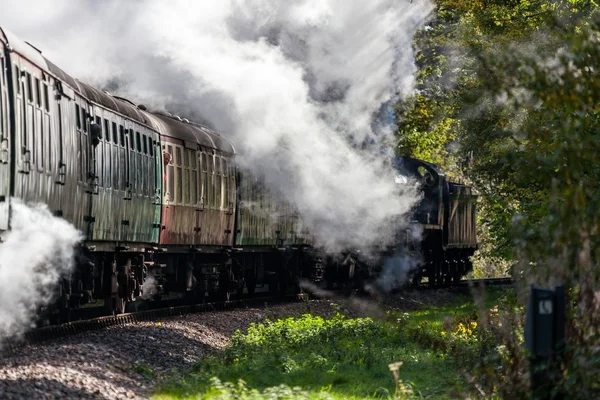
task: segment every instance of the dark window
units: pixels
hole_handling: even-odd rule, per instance
[[[81,106],[82,122],[83,129],[86,133],[87,131],[87,114],[86,110],[82,107]]]
[[[124,127],[121,125],[119,125],[119,132],[120,144],[121,146],[125,146],[125,138]]]
[[[148,137],[149,147],[149,152],[150,156],[153,156],[154,151],[154,147],[156,144],[156,142],[154,142],[149,138]]]
[[[127,130],[127,129],[125,130],[127,134],[129,139],[129,143],[130,149],[131,151],[135,151],[135,150],[134,131],[131,129]]]
[[[42,104],[40,103],[42,102],[40,88],[40,82],[38,78],[35,78],[35,82],[36,98],[37,104],[41,109]]]
[[[21,79],[20,72],[18,66],[15,66],[15,84],[17,92],[19,95],[21,92],[21,82],[20,77]]]
[[[29,101],[32,102],[33,102],[33,95],[31,74],[26,72],[27,79],[27,96]]]
[[[208,164],[207,160],[207,156],[206,153],[202,153],[202,171],[205,172],[207,171]]]
[[[50,110],[49,97],[48,88],[47,84],[43,84],[44,100],[46,112]]]
[[[147,138],[144,134],[142,137],[143,137],[143,150],[144,154],[148,154],[148,149]]]
[[[117,128],[117,124],[114,122],[112,122],[112,133],[113,141],[116,145],[118,142],[118,137]]]
[[[77,129],[81,129],[81,122],[80,109],[78,104],[75,105],[76,111],[76,119]]]
[[[96,116],[95,119],[95,123],[99,126],[100,130],[100,134],[101,138],[107,137],[106,136],[104,132],[102,132],[102,118],[98,116]]]
[[[140,132],[137,132],[136,130],[136,145],[137,151],[141,153],[142,152],[141,143],[141,139]]]
[[[108,143],[110,140],[110,125],[108,120],[106,119],[104,119],[104,133],[105,139]]]

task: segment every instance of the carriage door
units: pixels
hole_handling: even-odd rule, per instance
[[[67,174],[66,148],[65,133],[69,131],[68,127],[72,125],[72,120],[70,112],[72,104],[71,101],[73,94],[68,95],[65,92],[60,80],[54,80],[54,87],[55,113],[54,124],[52,130],[55,134],[53,136],[56,140],[51,141],[52,145],[51,152],[52,152],[51,161],[52,175],[55,186],[56,200],[56,207],[55,214],[58,216],[64,216],[64,207],[63,200],[64,188],[67,182],[66,176]]]
[[[76,111],[76,142],[78,158],[77,160],[78,176],[78,188],[76,196],[76,215],[81,215],[80,224],[78,224],[88,239],[91,238],[92,229],[92,225],[95,221],[92,211],[92,197],[97,188],[93,165],[93,161],[91,146],[91,142],[89,138],[90,122],[91,115],[89,105],[83,98],[76,96],[75,113]]]
[[[0,231],[7,230],[9,222],[9,209],[8,205],[10,193],[11,174],[10,173],[10,146],[11,142],[10,137],[10,127],[9,108],[6,69],[6,59],[4,56],[4,46],[0,47],[0,139]]]
[[[124,196],[123,215],[121,223],[122,225],[122,239],[126,241],[131,241],[133,236],[132,233],[132,226],[134,222],[133,214],[133,208],[132,204],[133,200],[133,193],[132,168],[132,143],[131,139],[133,136],[132,131],[134,130],[128,129],[124,136],[121,134],[124,139],[125,144],[125,155],[124,160],[125,164],[124,173]],[[123,127],[121,124],[120,128],[123,132]]]

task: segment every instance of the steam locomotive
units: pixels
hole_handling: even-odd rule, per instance
[[[10,230],[10,198],[46,203],[55,215],[65,219],[86,235],[78,253],[75,269],[60,282],[52,314],[59,320],[69,320],[69,311],[90,303],[103,304],[107,312],[121,313],[139,297],[158,299],[181,297],[197,301],[265,290],[275,294],[293,290],[300,277],[339,284],[353,279],[356,262],[326,261],[315,252],[311,235],[292,206],[274,197],[258,173],[242,170],[235,165],[235,146],[218,133],[204,126],[170,114],[150,111],[146,108],[76,80],[43,56],[39,50],[0,27],[0,232]],[[469,258],[477,246],[475,232],[475,197],[469,187],[448,182],[439,169],[423,161],[404,158],[399,166],[399,173],[423,180],[424,199],[416,209],[413,222],[425,232],[420,243],[410,245],[423,255],[423,262],[415,273],[415,282],[425,277],[436,284],[458,279],[471,269]]]

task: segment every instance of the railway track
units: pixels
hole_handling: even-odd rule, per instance
[[[61,324],[37,328],[26,333],[20,342],[10,343],[8,347],[17,347],[25,343],[35,343],[60,337],[138,322],[181,316],[187,314],[236,309],[251,307],[264,307],[288,302],[305,300],[311,298],[330,297],[326,295],[310,294],[305,293],[280,297],[265,296],[261,297],[254,297],[222,302],[215,302],[165,307],[110,316],[104,316],[79,320]],[[439,286],[431,287],[424,283],[420,284],[419,289],[437,289],[453,287],[466,287],[509,286],[513,284],[512,277],[503,278],[492,278],[463,280],[448,286]],[[335,295],[335,291],[328,294]]]
[[[424,282],[419,285],[418,288],[425,289],[437,289],[457,287],[477,287],[500,286],[510,286],[514,284],[513,278],[509,277],[502,277],[500,278],[488,278],[472,279],[462,280],[458,282],[454,282],[450,284],[430,286],[427,282]]]
[[[61,337],[133,323],[180,316],[187,314],[255,307],[265,307],[288,302],[305,300],[309,297],[305,293],[280,297],[254,297],[222,302],[216,302],[174,306],[107,316],[79,320],[61,324],[37,328],[27,332],[21,340],[7,344],[7,348],[15,348],[25,344],[36,343]]]
[[[459,286],[509,286],[514,284],[513,278],[509,277],[503,277],[499,278],[488,278],[465,280],[460,281],[455,285]]]

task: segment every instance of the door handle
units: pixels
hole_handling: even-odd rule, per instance
[[[58,180],[54,183],[65,186],[66,181],[66,164],[62,163],[59,163],[59,175]]]
[[[8,164],[9,160],[8,142],[8,138],[4,136],[0,142],[1,146],[0,161],[0,163],[7,164]]]
[[[29,174],[31,170],[31,151],[26,149],[27,148],[23,148],[22,154],[23,156],[23,169],[19,171],[24,174]]]

